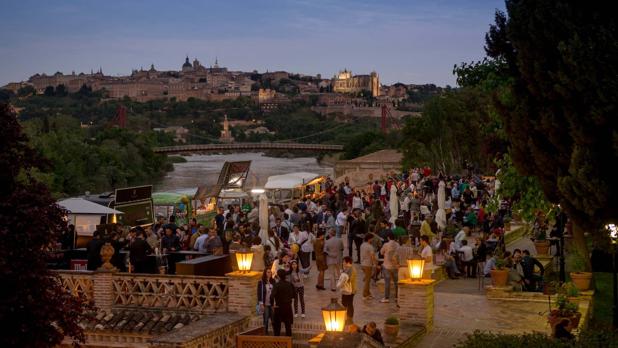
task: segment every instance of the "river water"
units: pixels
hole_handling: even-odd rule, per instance
[[[174,171],[168,173],[162,181],[155,185],[155,192],[165,192],[194,189],[201,185],[210,186],[216,184],[220,172],[225,161],[252,161],[247,182],[244,188],[249,189],[256,187],[262,188],[269,176],[304,171],[324,175],[333,175],[333,167],[318,163],[316,158],[307,157],[295,158],[278,158],[266,156],[262,153],[238,153],[234,154],[223,154],[183,156],[188,162],[174,164]]]

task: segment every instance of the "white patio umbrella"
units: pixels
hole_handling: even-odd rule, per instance
[[[260,228],[259,237],[261,238],[262,244],[265,244],[268,239],[269,222],[268,199],[266,195],[262,193],[259,197],[259,222]]]
[[[445,185],[444,181],[439,181],[438,196],[437,198],[438,202],[438,209],[436,213],[436,222],[439,228],[442,230],[446,227],[446,223],[445,200]]]
[[[389,208],[390,212],[390,217],[389,221],[394,224],[396,220],[398,217],[399,211],[398,206],[399,200],[397,196],[397,189],[395,184],[392,184],[390,190]]]

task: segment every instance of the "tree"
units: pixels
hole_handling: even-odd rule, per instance
[[[20,97],[25,97],[27,96],[36,94],[36,91],[33,86],[29,85],[27,85],[18,89],[17,94]]]
[[[45,251],[48,245],[57,241],[66,225],[62,217],[67,213],[56,205],[47,188],[32,177],[33,170],[46,171],[49,163],[29,147],[27,137],[23,134],[15,116],[6,104],[0,104],[0,122],[4,125],[0,129],[0,165],[3,169],[0,173],[0,212],[0,281],[2,285],[0,289],[0,323],[5,334],[0,336],[0,347],[53,347],[60,343],[66,335],[83,342],[84,338],[82,329],[78,324],[84,317],[84,311],[88,307],[81,298],[74,297],[62,287],[59,278],[47,269]]]
[[[44,91],[44,96],[51,97],[55,95],[54,88],[53,86],[47,86]]]
[[[506,0],[507,16],[498,10],[494,22],[486,36],[486,51],[489,56],[504,63],[503,74],[507,77],[508,85],[505,90],[494,102],[502,117],[511,145],[511,153],[514,165],[525,175],[537,177],[546,197],[553,202],[560,202],[569,216],[581,227],[585,227],[596,234],[600,226],[618,217],[618,206],[611,200],[618,195],[618,182],[615,178],[615,165],[618,156],[618,134],[617,130],[618,42],[616,20],[609,2],[558,2],[547,0],[522,1]],[[575,228],[576,245],[585,249],[582,230]]]

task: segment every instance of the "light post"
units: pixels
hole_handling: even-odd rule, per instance
[[[607,224],[605,227],[609,234],[610,239],[612,244],[613,260],[613,269],[612,267],[613,275],[613,326],[614,330],[618,328],[618,269],[618,259],[617,255],[618,251],[618,227],[614,224]]]
[[[423,277],[423,273],[425,260],[421,258],[416,258],[418,259],[408,259],[407,262],[410,278],[413,281],[420,281]]]
[[[347,311],[346,308],[337,302],[337,298],[331,298],[331,302],[325,307],[321,310],[323,317],[324,322],[327,332],[342,332],[344,328],[345,324]]]
[[[253,253],[252,251],[244,250],[240,250],[235,253],[235,254],[238,267],[238,270],[243,273],[247,273],[251,270],[251,266],[253,257]]]

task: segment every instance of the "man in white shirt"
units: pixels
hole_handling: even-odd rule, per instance
[[[399,248],[399,244],[394,240],[395,236],[390,230],[387,234],[388,242],[383,245],[380,252],[384,257],[383,267],[385,296],[380,302],[385,303],[390,302],[390,293],[391,279],[393,280],[395,292],[395,298],[397,297],[398,271],[398,263],[397,249]]]
[[[342,211],[338,213],[335,223],[336,229],[336,236],[340,238],[343,230],[347,222],[348,209],[347,207],[342,210]]]
[[[426,279],[431,279],[434,268],[433,263],[433,252],[431,247],[429,244],[429,240],[428,236],[421,236],[421,256],[425,261],[424,265],[423,278]]]
[[[471,246],[469,246],[467,240],[463,240],[461,248],[459,250],[462,260],[461,260],[465,270],[467,277],[474,277],[474,271],[473,267],[475,267],[474,260],[473,250]]]
[[[458,251],[462,246],[462,241],[466,240],[467,237],[469,233],[469,226],[464,226],[457,234],[454,239],[455,246]]]

